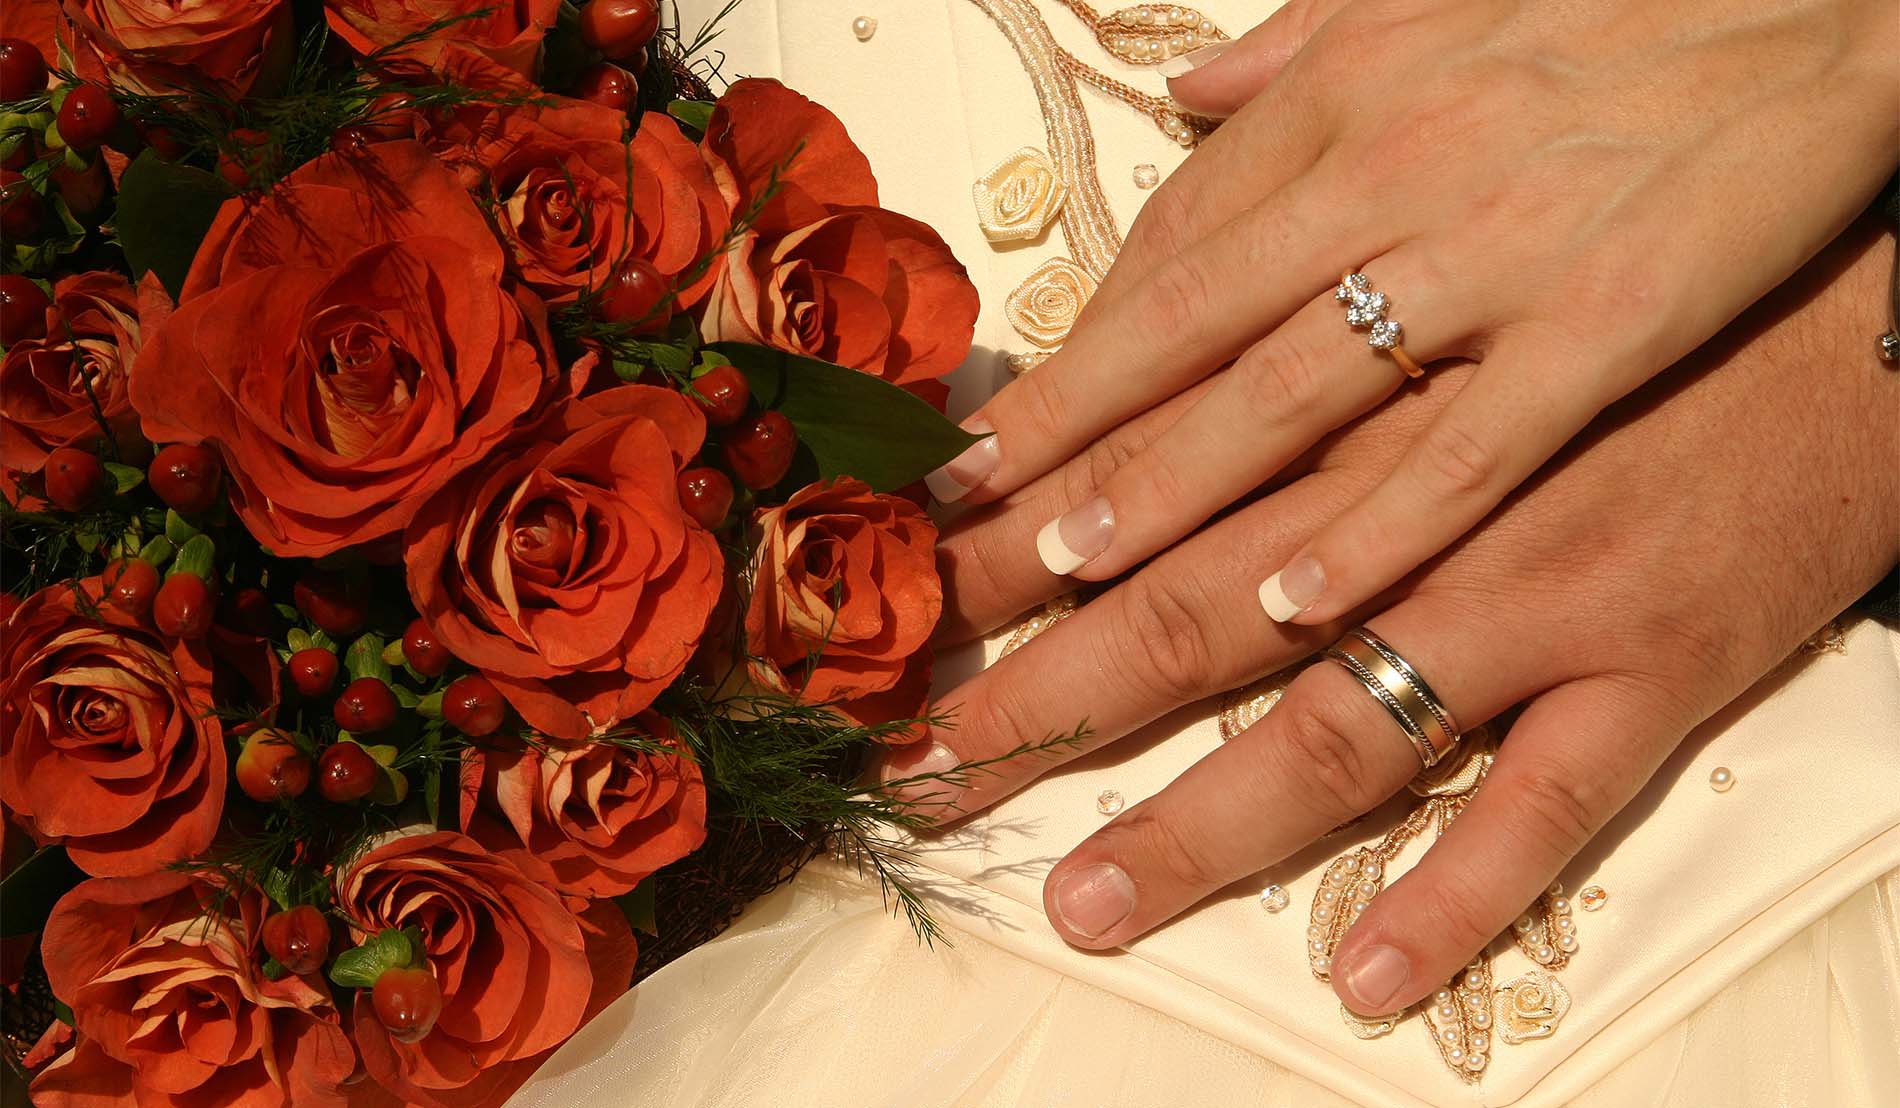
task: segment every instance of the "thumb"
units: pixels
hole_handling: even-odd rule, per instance
[[[1349,0],[1290,0],[1268,18],[1237,40],[1216,43],[1173,59],[1157,68],[1168,81],[1169,92],[1180,108],[1194,114],[1222,119],[1234,114],[1265,87],[1312,36],[1317,29]]]

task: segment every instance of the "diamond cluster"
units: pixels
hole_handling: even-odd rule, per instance
[[[1368,342],[1370,346],[1382,350],[1390,350],[1398,346],[1402,339],[1402,326],[1396,321],[1385,318],[1389,303],[1385,294],[1371,291],[1369,279],[1363,274],[1355,272],[1345,275],[1335,291],[1335,299],[1347,305],[1346,322],[1355,329],[1369,329]]]

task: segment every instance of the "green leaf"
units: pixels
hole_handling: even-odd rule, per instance
[[[262,973],[267,980],[275,982],[287,976],[289,972],[288,968],[274,957],[268,957],[262,967]]]
[[[42,929],[51,911],[61,896],[84,879],[84,875],[67,857],[65,849],[59,845],[40,848],[0,883],[0,936],[10,937],[28,934]]]
[[[216,551],[214,542],[207,534],[196,534],[186,541],[178,550],[167,576],[186,574],[197,576],[208,582],[214,580]]]
[[[439,764],[431,761],[425,772],[424,797],[430,825],[440,828],[440,796],[442,772]]]
[[[272,867],[262,883],[263,890],[280,910],[287,910],[293,906],[291,898],[291,876],[289,872],[277,867]]]
[[[365,677],[376,677],[388,683],[393,675],[392,667],[383,660],[384,641],[378,634],[366,633],[352,643],[344,659],[345,667],[353,680]]]
[[[614,899],[633,928],[654,937],[658,935],[656,904],[657,882],[655,876],[649,876],[628,893]]]
[[[145,472],[137,467],[106,461],[103,465],[108,474],[113,479],[116,493],[125,495],[145,480]]]
[[[287,634],[287,644],[292,652],[300,652],[312,646],[309,633],[302,628],[292,627]]]
[[[132,162],[120,179],[115,227],[135,282],[148,270],[156,275],[173,297],[178,296],[195,254],[231,191],[217,175],[189,166],[164,161],[148,149]]]
[[[166,537],[177,546],[182,546],[192,538],[200,533],[198,529],[173,509],[167,509],[164,530]]]
[[[52,1012],[58,1020],[70,1026],[75,1026],[75,1017],[70,1006],[55,998],[52,1003]]]
[[[816,460],[820,480],[850,475],[864,481],[878,492],[891,492],[913,483],[981,439],[956,427],[921,398],[868,374],[815,359],[748,344],[726,343],[709,347],[730,359],[745,375],[754,397],[764,406],[778,410],[790,420]]]
[[[414,965],[421,960],[420,933],[412,928],[403,930],[387,929],[367,939],[361,944],[336,956],[328,974],[333,983],[346,987],[371,988],[387,969]]]
[[[614,370],[623,380],[634,381],[649,368],[656,368],[675,375],[687,373],[693,364],[693,355],[690,350],[676,344],[641,340],[630,340],[622,345],[630,356],[614,359]]]
[[[138,557],[162,569],[176,553],[176,547],[166,536],[158,535],[145,543],[138,551]]]
[[[681,99],[672,101],[667,108],[668,114],[702,134],[708,129],[715,105],[711,102]]]
[[[382,658],[384,662],[392,667],[405,664],[404,644],[400,638],[389,642],[382,650]]]
[[[437,690],[424,696],[420,697],[414,707],[417,712],[426,719],[441,719],[444,690]]]

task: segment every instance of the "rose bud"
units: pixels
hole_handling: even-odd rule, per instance
[[[197,515],[209,510],[217,501],[222,473],[222,463],[215,450],[200,444],[173,443],[159,450],[148,468],[147,478],[153,489],[166,504],[183,515]]]
[[[23,38],[9,37],[0,40],[0,101],[16,101],[46,92],[49,71],[44,55],[32,41]]]
[[[213,624],[214,602],[209,585],[204,579],[191,573],[172,573],[160,586],[153,602],[152,611],[153,623],[160,633],[173,638],[194,639],[203,637]]]
[[[46,333],[46,313],[52,302],[44,290],[33,281],[21,274],[0,274],[0,345],[10,346],[25,340],[43,337]]]
[[[329,693],[334,686],[340,667],[339,659],[333,651],[320,647],[311,647],[295,652],[289,659],[287,667],[292,683],[299,693],[308,698],[317,698]]]
[[[352,681],[335,703],[334,716],[339,725],[354,733],[369,733],[382,730],[392,725],[398,716],[399,704],[388,684],[378,677],[366,676]]]
[[[123,116],[110,91],[99,85],[85,84],[74,88],[68,93],[58,113],[57,124],[60,137],[73,149],[86,154],[97,149],[122,122]]]
[[[715,427],[726,427],[737,423],[745,413],[750,397],[749,384],[741,371],[732,365],[719,365],[691,381],[691,392],[704,411],[708,424]]]
[[[425,967],[399,967],[386,970],[377,980],[372,991],[373,1008],[392,1038],[403,1043],[416,1043],[430,1033],[442,1011],[443,997],[439,984],[431,970]]]
[[[99,458],[93,454],[73,447],[59,447],[49,454],[44,465],[43,476],[47,498],[57,507],[68,512],[79,512],[91,507],[104,496],[108,483],[108,476]]]
[[[313,770],[312,760],[286,732],[270,728],[261,728],[247,738],[235,768],[236,779],[243,792],[254,800],[266,803],[298,797],[308,788]]]
[[[112,607],[136,621],[143,622],[151,612],[155,597],[161,586],[160,572],[152,563],[137,557],[120,558],[108,566],[103,577],[107,587],[106,600]]]
[[[348,741],[341,741],[331,745],[323,752],[319,766],[318,785],[321,796],[335,803],[349,803],[367,797],[373,790],[382,773],[382,768],[362,746]]]
[[[341,639],[356,634],[367,623],[369,611],[369,587],[367,576],[317,569],[311,569],[302,575],[293,588],[293,598],[296,608],[318,627],[334,638]]]
[[[461,677],[451,683],[444,692],[441,711],[443,719],[467,735],[476,738],[487,736],[500,727],[505,713],[504,703],[499,692],[492,683],[480,675],[472,674]]]
[[[292,973],[300,976],[313,973],[320,969],[327,958],[331,941],[331,927],[322,912],[310,905],[300,905],[268,917],[262,929],[262,940],[267,953]]]
[[[404,658],[407,664],[426,677],[436,677],[445,672],[453,658],[448,648],[438,641],[426,622],[418,617],[408,625],[403,640]]]
[[[592,0],[581,9],[580,28],[583,39],[592,47],[611,59],[618,61],[633,57],[655,37],[659,29],[660,13],[658,0]]]
[[[729,513],[734,497],[734,490],[730,479],[721,471],[708,467],[695,467],[682,472],[678,479],[678,491],[682,506],[688,515],[709,530],[716,529]]]
[[[770,488],[783,479],[791,467],[797,444],[796,430],[788,418],[776,411],[767,410],[737,428],[726,437],[723,452],[726,463],[745,486],[756,490]]]

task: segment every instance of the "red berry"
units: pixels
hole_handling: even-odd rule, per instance
[[[720,365],[691,381],[692,392],[705,411],[707,422],[714,427],[725,427],[737,423],[744,414],[750,399],[749,385],[742,372],[732,365]]]
[[[44,464],[43,475],[47,497],[56,507],[69,512],[80,512],[92,506],[104,495],[108,484],[108,477],[103,465],[97,455],[72,447],[62,447],[51,451]]]
[[[354,635],[367,623],[369,611],[369,589],[367,576],[312,568],[299,579],[292,590],[295,608],[333,638],[341,639]]]
[[[131,618],[142,622],[150,613],[161,582],[159,572],[153,564],[140,558],[121,558],[108,566],[103,577],[107,588],[106,600],[111,606]]]
[[[189,152],[189,147],[175,136],[171,130],[162,126],[151,126],[139,124],[139,133],[145,142],[161,160],[176,161]]]
[[[339,725],[354,733],[369,733],[383,730],[395,722],[399,707],[397,699],[387,683],[378,677],[367,676],[358,678],[349,684],[334,705],[334,716]]]
[[[252,733],[247,739],[234,768],[239,789],[254,800],[267,804],[301,795],[309,786],[313,768],[312,760],[286,732],[269,728],[262,728]]]
[[[43,337],[47,332],[46,312],[51,306],[51,300],[40,286],[21,274],[0,274],[0,346],[11,346],[22,341]]]
[[[334,686],[340,667],[339,661],[335,652],[319,647],[311,647],[295,652],[289,659],[288,666],[291,682],[299,693],[308,698],[316,698],[326,695]]]
[[[734,498],[734,488],[729,478],[721,471],[708,467],[695,467],[680,473],[677,486],[682,506],[688,515],[707,529],[715,529],[726,518]]]
[[[453,658],[448,648],[440,642],[426,623],[419,618],[412,621],[406,629],[403,641],[404,658],[410,666],[426,677],[435,677],[444,673]]]
[[[147,477],[153,489],[167,505],[184,515],[196,515],[209,510],[217,501],[223,466],[218,454],[206,445],[175,443],[161,448],[148,468]]]
[[[500,727],[504,717],[504,703],[499,692],[492,683],[480,675],[470,674],[459,678],[450,684],[444,692],[441,711],[444,719],[466,735],[479,738],[490,734]]]
[[[612,272],[599,290],[594,310],[596,316],[604,322],[621,325],[636,325],[641,332],[657,331],[665,325],[672,313],[669,281],[650,263],[643,258],[629,257]]]
[[[582,71],[572,92],[575,98],[592,102],[622,113],[630,111],[638,99],[638,84],[636,78],[625,70],[604,61]]]
[[[221,598],[218,623],[222,626],[242,634],[274,639],[282,629],[280,618],[268,596],[263,590],[255,587],[245,587]]]
[[[323,913],[311,905],[300,905],[268,917],[262,929],[262,940],[267,953],[292,973],[300,976],[317,972],[328,957],[331,940],[331,928]]]
[[[791,422],[779,412],[766,410],[727,435],[724,444],[724,460],[742,483],[752,489],[770,488],[784,478],[791,465],[797,445],[796,432]]]
[[[580,27],[583,39],[591,46],[615,61],[630,58],[648,44],[658,32],[660,17],[658,0],[591,0],[580,12]]]
[[[84,169],[73,169],[62,160],[50,173],[50,180],[71,213],[84,222],[102,211],[112,193],[112,180],[103,157],[95,156]]]
[[[153,601],[152,614],[153,623],[161,634],[182,639],[200,639],[208,632],[213,622],[214,602],[208,585],[202,578],[190,573],[173,573],[161,585]]]
[[[38,151],[33,136],[29,134],[20,134],[11,152],[0,158],[0,168],[15,171],[23,170],[38,158]]]
[[[0,238],[18,242],[36,240],[45,224],[46,205],[42,197],[20,173],[9,170],[0,170]]]
[[[362,746],[348,741],[340,741],[329,746],[321,756],[318,778],[318,790],[324,798],[336,803],[347,803],[362,799],[370,794],[382,773],[382,769]]]
[[[122,121],[122,113],[108,88],[92,84],[84,84],[71,89],[58,112],[57,125],[60,137],[72,148],[81,152],[89,152],[99,147]]]
[[[427,1036],[441,1014],[443,999],[439,984],[430,969],[426,967],[394,967],[384,971],[372,988],[373,1009],[391,1037],[402,1043],[415,1043]]]
[[[46,92],[48,74],[48,67],[43,54],[35,44],[28,39],[9,37],[0,40],[0,101],[16,101]]]
[[[220,151],[217,163],[217,173],[233,188],[241,190],[249,188],[259,176],[268,176],[264,172],[270,152],[271,137],[268,133],[254,128],[240,128],[232,130],[228,137],[233,145]]]

